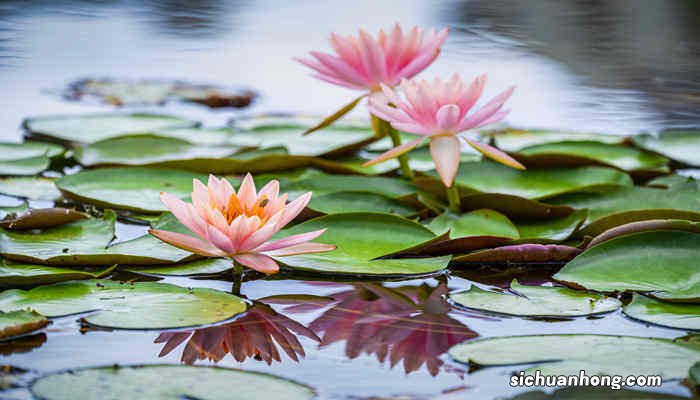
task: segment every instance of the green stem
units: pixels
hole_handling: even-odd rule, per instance
[[[372,115],[372,124],[375,130],[378,137],[389,136],[391,139],[394,147],[401,145],[401,138],[398,131],[392,127],[390,123]],[[410,167],[408,155],[405,153],[398,157],[399,162],[402,175],[405,179],[412,180],[414,176],[413,172]]]
[[[234,260],[232,260],[233,264],[233,275],[232,273],[233,282],[231,292],[236,295],[240,295],[241,285],[242,287],[243,271],[243,266]]]
[[[450,187],[446,188],[446,192],[448,200],[450,210],[456,213],[460,213],[461,209],[460,208],[460,197],[459,190],[456,184],[454,184]]]

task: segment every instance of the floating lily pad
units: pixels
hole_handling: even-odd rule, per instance
[[[436,234],[442,234],[449,230],[451,238],[475,236],[491,236],[515,239],[520,237],[518,230],[506,216],[493,210],[485,209],[481,209],[460,215],[456,215],[451,213],[444,213],[433,219],[427,226],[431,230]]]
[[[3,194],[33,200],[42,200],[51,201],[55,200],[62,195],[55,186],[54,179],[38,177],[15,177],[13,178],[6,178],[0,179],[0,193]]]
[[[562,194],[597,189],[608,189],[620,186],[631,186],[632,182],[629,176],[623,172],[603,167],[558,168],[519,170],[497,163],[487,161],[485,162],[461,163],[455,181],[459,188],[462,196],[479,193],[495,193],[522,197],[528,199],[542,199]],[[430,171],[431,175],[437,176],[436,171]]]
[[[451,294],[450,298],[464,307],[508,315],[535,317],[569,317],[590,315],[610,312],[618,309],[621,305],[619,300],[598,294],[584,292],[561,287],[535,286],[523,286],[515,280],[511,283],[511,293],[490,291],[484,290],[474,285],[467,291]]]
[[[150,168],[133,167],[135,168],[109,168],[94,170],[84,170],[72,175],[65,176],[56,181],[56,185],[65,196],[74,200],[88,203],[103,207],[111,207],[143,213],[159,213],[167,210],[160,200],[160,193],[164,191],[181,198],[188,198],[192,191],[192,180],[196,178],[206,182],[206,176],[184,171]]]
[[[417,223],[401,217],[390,214],[372,213],[344,213],[324,216],[310,220],[280,232],[279,237],[326,228],[328,230],[316,241],[336,245],[337,249],[329,252],[277,258],[279,262],[296,269],[338,274],[389,275],[409,275],[433,273],[446,268],[450,257],[398,259],[375,259],[377,258],[428,242],[436,237],[431,231]]]
[[[504,246],[481,250],[454,257],[453,261],[459,263],[538,263],[561,262],[567,261],[572,259],[582,251],[578,248],[564,245],[552,244],[535,244],[528,243],[524,244],[520,244]]]
[[[12,231],[0,230],[0,253],[8,259],[24,262],[54,265],[106,265],[121,264],[142,265],[167,264],[185,261],[194,258],[192,254],[164,243],[148,234],[144,236],[108,247],[114,236],[115,213],[107,209],[103,219],[86,219],[42,230],[20,231]],[[171,228],[166,223],[163,228]]]
[[[194,127],[192,128],[183,128],[161,129],[152,131],[153,134],[157,136],[183,140],[193,144],[206,146],[225,145],[229,145],[234,131],[230,127],[214,128]]]
[[[682,219],[696,221],[700,221],[700,189],[693,183],[674,186],[669,189],[663,189],[644,187],[622,187],[603,193],[578,193],[561,196],[547,200],[554,204],[565,205],[579,209],[589,209],[588,218],[581,231],[581,235],[597,235],[610,228],[631,222],[653,219]]]
[[[677,185],[682,185],[693,182],[697,184],[697,180],[693,177],[680,175],[676,174],[672,174],[664,176],[655,178],[647,182],[646,186],[661,188],[667,189]]]
[[[623,308],[623,312],[630,317],[646,322],[669,327],[690,330],[700,330],[700,304],[674,303],[657,300],[641,295],[635,293],[632,302]]]
[[[495,145],[500,149],[509,152],[516,152],[527,147],[551,143],[570,141],[593,141],[601,143],[614,144],[619,144],[626,140],[624,136],[593,133],[575,132],[544,130],[524,130],[508,129],[503,131],[493,132],[486,134],[493,139]]]
[[[697,264],[700,257],[700,234],[681,231],[653,231],[626,235],[602,243],[588,249],[569,263],[554,276],[555,279],[589,289],[606,292],[623,291],[636,291],[651,292],[654,297],[682,301],[695,301],[700,299],[700,269]]]
[[[47,400],[127,399],[145,399],[160,400],[183,399],[214,400],[246,400],[254,398],[264,400],[274,399],[307,400],[315,397],[314,391],[307,386],[268,374],[215,367],[204,367],[179,365],[150,365],[146,366],[111,367],[91,368],[57,373],[45,376],[33,382],[30,389],[34,396]]]
[[[499,337],[467,341],[451,348],[449,354],[458,361],[473,363],[484,366],[527,364],[536,363],[525,370],[526,375],[538,370],[544,375],[578,375],[582,369],[589,375],[660,375],[664,380],[685,378],[688,370],[695,362],[700,361],[700,345],[666,339],[586,334],[558,334],[554,335],[538,335]]]
[[[376,140],[370,127],[361,126],[333,125],[311,135],[302,134],[309,126],[297,123],[273,122],[269,121],[265,122],[259,121],[256,123],[244,124],[245,128],[234,132],[230,143],[242,147],[257,147],[261,148],[280,147],[286,148],[290,155],[315,156],[334,156],[351,153]],[[241,127],[241,123],[237,122],[236,126]]]
[[[11,219],[16,217],[26,212],[30,208],[26,202],[20,202],[20,204],[15,206],[4,206],[0,207],[0,223],[7,219]]]
[[[92,143],[114,137],[137,133],[151,132],[162,129],[171,128],[184,128],[196,126],[197,122],[172,116],[151,114],[98,114],[51,116],[30,118],[24,121],[24,126],[31,136],[56,140],[63,142],[82,143]]]
[[[134,80],[114,79],[95,79],[89,78],[78,80],[70,84],[64,93],[64,97],[70,100],[76,100],[94,97],[108,104],[117,106],[130,105],[158,105],[174,98],[203,104],[213,108],[226,107],[233,107],[237,108],[249,106],[256,94],[249,90],[226,88],[203,84],[196,84],[178,81],[171,81],[155,79]]]
[[[23,176],[36,175],[49,168],[50,163],[50,158],[43,156],[28,158],[18,160],[0,161],[0,175],[9,176]]]
[[[225,258],[208,259],[210,258],[184,263],[154,267],[130,267],[121,268],[119,269],[143,275],[166,276],[196,276],[220,274],[233,268],[233,261]]]
[[[6,218],[0,221],[0,227],[10,230],[17,230],[36,229],[52,227],[90,217],[87,214],[70,209],[62,208],[46,208],[44,209],[30,209],[11,218]]]
[[[5,338],[12,337],[35,331],[42,328],[48,324],[48,319],[44,316],[34,311],[20,310],[10,312],[0,313],[0,340]]]
[[[318,196],[313,196],[307,207],[313,211],[324,214],[329,214],[351,212],[366,212],[389,213],[410,217],[417,213],[416,209],[399,201],[373,193],[344,191],[346,192],[340,192],[330,193]]]
[[[189,164],[230,156],[237,152],[239,148],[228,146],[211,146],[195,145],[185,140],[146,134],[122,136],[99,141],[79,148],[75,151],[75,157],[77,161],[86,166],[124,165],[139,166],[144,166],[166,164],[171,167],[186,169]]]
[[[700,167],[700,155],[697,150],[700,148],[700,130],[668,130],[660,133],[658,137],[647,135],[634,136],[632,139],[635,145],[643,148],[666,156],[673,160],[696,167]]]
[[[585,247],[589,248],[604,242],[621,236],[643,232],[665,230],[687,231],[689,232],[700,233],[700,222],[694,222],[682,220],[648,220],[629,223],[612,228],[594,237]]]
[[[44,157],[50,158],[58,156],[64,153],[65,149],[61,146],[49,143],[37,142],[26,142],[24,143],[0,143],[0,162],[34,158],[43,156]]]
[[[125,329],[163,329],[189,327],[220,322],[245,311],[246,305],[242,299],[233,295],[212,289],[188,288],[163,283],[151,282],[121,283],[108,280],[86,280],[65,282],[42,286],[29,290],[11,289],[0,294],[0,310],[7,311],[30,308],[50,318],[94,311],[84,316],[85,321],[96,326]]]
[[[517,158],[530,167],[535,166],[570,166],[595,164],[609,166],[633,173],[652,175],[656,175],[669,172],[668,159],[653,153],[626,146],[602,143],[594,141],[573,141],[542,144],[524,148],[518,151]]]
[[[0,287],[32,286],[48,284],[72,280],[89,279],[101,278],[110,273],[116,267],[114,266],[103,268],[91,268],[71,269],[52,267],[41,265],[11,262],[0,258]]]
[[[561,242],[567,240],[585,221],[588,214],[587,210],[579,210],[567,216],[555,219],[518,221],[516,225],[522,241],[555,242]]]

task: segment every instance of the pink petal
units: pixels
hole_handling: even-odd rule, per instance
[[[307,192],[288,204],[284,210],[281,218],[277,224],[277,229],[280,229],[286,225],[290,222],[306,207],[309,202],[311,198],[312,192]]]
[[[252,177],[250,173],[247,173],[244,178],[239,188],[237,195],[239,199],[244,206],[252,206],[257,200],[257,194],[255,184]]]
[[[392,88],[383,84],[380,84],[383,93],[387,98],[388,100],[405,113],[413,120],[420,120],[419,114],[415,111],[411,105],[403,101]]]
[[[446,187],[451,187],[459,166],[461,150],[459,139],[454,135],[445,135],[431,138],[430,145],[430,153],[439,175]]]
[[[496,148],[484,143],[465,138],[461,138],[465,141],[472,147],[478,151],[485,156],[491,159],[503,164],[519,170],[526,170],[525,166],[504,152]]]
[[[263,273],[270,274],[275,273],[279,271],[279,266],[273,259],[266,255],[260,254],[242,254],[234,257],[234,260],[247,267]]]
[[[514,89],[513,86],[495,97],[475,113],[464,118],[460,124],[459,130],[462,131],[474,128],[498,112],[503,105],[513,93]]]
[[[510,108],[506,110],[502,110],[494,114],[490,117],[480,123],[476,128],[480,128],[488,125],[496,123],[500,121],[506,117],[510,112]]]
[[[460,114],[460,109],[457,105],[453,104],[449,104],[443,106],[438,110],[436,119],[439,129],[444,132],[454,132],[459,122]]]
[[[227,255],[215,246],[198,238],[192,236],[179,233],[161,230],[151,229],[150,228],[149,233],[155,236],[162,241],[184,250],[188,251],[208,257],[223,257]]]
[[[395,129],[406,132],[421,135],[428,136],[434,134],[435,132],[434,130],[426,126],[413,122],[408,123],[396,122],[391,122],[391,124]]]
[[[362,62],[366,72],[368,73],[372,81],[377,83],[386,81],[386,75],[387,77],[384,52],[375,40],[368,34],[362,30],[360,30],[360,51]]]
[[[365,167],[377,164],[399,156],[411,150],[420,144],[425,138],[419,138],[414,140],[404,143],[384,153],[373,159],[362,164],[362,167]]]
[[[474,79],[466,91],[462,94],[461,99],[457,102],[465,116],[474,105],[482,95],[487,79],[487,74],[483,74]]]
[[[346,87],[352,89],[364,89],[367,87],[353,84],[350,83],[335,77],[318,73],[320,74],[312,74],[312,76],[320,80],[333,84],[340,86]]]
[[[322,234],[326,231],[326,229],[318,230],[300,234],[293,235],[280,239],[264,244],[255,249],[256,252],[263,252],[275,250],[283,248],[308,242],[316,238]]]
[[[201,209],[209,207],[209,192],[207,187],[203,183],[196,179],[193,179],[193,190],[191,198],[192,198],[192,203],[196,209]]]
[[[398,109],[385,104],[374,102],[370,100],[367,105],[367,107],[371,113],[384,120],[391,122],[395,122],[410,123],[411,119],[402,111]]]
[[[358,48],[354,45],[352,41],[345,38],[335,33],[332,33],[330,39],[331,44],[336,53],[345,61],[350,65],[354,66],[358,71],[361,64],[360,57],[360,53]],[[365,75],[365,80],[367,77]]]
[[[170,194],[165,192],[161,192],[160,197],[161,201],[180,222],[184,225],[191,230],[196,232],[196,228],[199,228],[194,222],[190,214],[189,205],[183,201],[176,197]]]
[[[225,189],[222,182],[217,178],[210,173],[207,186],[209,192],[210,198],[213,202],[218,208],[223,208],[228,201],[228,197],[226,195]]]
[[[343,60],[328,54],[317,52],[311,52],[312,55],[318,59],[321,64],[329,69],[334,75],[340,79],[345,80],[352,84],[361,85],[365,85],[365,78],[352,66],[348,64]]]
[[[268,220],[264,225],[254,232],[243,241],[240,244],[238,251],[249,251],[261,245],[272,237],[280,228],[277,223],[283,215],[283,211],[280,211]]]
[[[331,251],[336,249],[335,245],[324,244],[320,243],[307,242],[283,248],[276,250],[266,252],[265,254],[275,257],[282,257],[303,254],[317,253]]]
[[[296,57],[294,60],[306,66],[323,75],[336,76],[336,75],[331,69],[317,61],[301,58]]]
[[[396,73],[396,75],[402,78],[410,78],[414,76],[429,66],[438,56],[440,52],[440,48],[436,48],[427,50],[416,57],[410,62]]]
[[[207,237],[212,244],[223,251],[228,254],[235,252],[235,249],[230,239],[226,235],[213,225],[209,225],[207,228]]]
[[[278,197],[279,193],[279,181],[275,180],[271,180],[265,185],[261,188],[257,196],[258,198],[262,198],[264,196],[270,200],[270,201]]]

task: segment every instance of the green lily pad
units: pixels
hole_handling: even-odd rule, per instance
[[[216,128],[211,128],[196,127],[192,128],[183,128],[161,129],[152,131],[153,134],[162,137],[184,140],[190,143],[205,146],[230,145],[231,137],[233,135],[233,131],[230,127]]]
[[[669,327],[690,330],[700,330],[700,304],[672,303],[657,300],[635,293],[632,302],[623,308],[623,312],[630,317],[642,321]]]
[[[84,170],[72,175],[65,176],[56,181],[56,185],[67,198],[96,205],[102,207],[110,207],[142,213],[160,213],[168,210],[160,200],[160,193],[164,191],[181,198],[188,198],[192,191],[192,179],[199,179],[206,182],[206,176],[184,171],[150,168],[133,167],[135,168],[107,168],[95,170]]]
[[[462,306],[469,308],[507,315],[535,317],[568,317],[583,316],[610,312],[618,309],[622,305],[619,300],[598,294],[584,292],[561,287],[533,286],[520,285],[515,279],[510,288],[512,293],[488,291],[473,285],[467,291],[451,294],[450,298]]]
[[[49,143],[37,142],[27,142],[23,143],[0,143],[0,162],[26,159],[40,157],[52,158],[60,155],[64,153],[65,149],[61,146]]]
[[[337,274],[368,275],[407,275],[426,274],[440,271],[447,267],[450,257],[391,259],[375,259],[377,258],[428,242],[436,238],[432,232],[418,223],[392,214],[370,213],[344,213],[324,216],[310,220],[280,232],[277,237],[286,236],[325,228],[328,230],[316,241],[336,245],[337,249],[324,253],[279,257],[278,261],[295,269]]]
[[[131,134],[148,132],[168,128],[184,128],[197,126],[197,122],[172,116],[149,114],[126,114],[117,113],[113,114],[96,114],[52,116],[29,118],[24,121],[23,125],[29,132],[30,136],[74,143],[92,143],[109,138]]]
[[[431,230],[436,234],[442,234],[449,230],[450,232],[450,238],[454,238],[474,236],[490,236],[514,239],[518,239],[520,235],[517,228],[513,224],[505,215],[489,209],[481,209],[460,215],[456,215],[451,213],[444,213],[433,219],[427,226]]]
[[[84,321],[97,326],[124,329],[165,329],[197,326],[224,321],[246,310],[246,303],[239,297],[213,289],[187,288],[169,284],[152,282],[121,283],[108,280],[87,280],[65,282],[42,286],[29,290],[11,289],[0,294],[0,310],[7,311],[30,308],[50,318],[93,311],[84,317]]]
[[[667,189],[677,185],[683,185],[689,183],[693,183],[697,184],[697,180],[692,177],[688,176],[684,176],[676,174],[671,174],[664,176],[655,178],[647,182],[645,186]]]
[[[619,144],[625,141],[627,137],[616,135],[611,135],[592,133],[559,131],[553,130],[526,130],[506,129],[508,130],[487,133],[486,137],[491,137],[498,148],[507,152],[515,152],[528,147],[551,143],[573,141],[593,141],[601,143],[614,144]]]
[[[0,175],[9,176],[23,176],[36,175],[49,168],[50,163],[50,158],[43,156],[7,161],[0,161]]]
[[[475,251],[462,255],[454,257],[453,261],[457,263],[496,263],[500,264],[507,263],[540,263],[561,262],[570,260],[582,251],[578,248],[565,245],[553,244],[543,244],[525,243],[503,246]]]
[[[662,219],[658,220],[654,220],[638,221],[614,227],[594,237],[591,241],[587,243],[586,248],[592,247],[609,240],[622,236],[641,232],[665,230],[668,231],[686,231],[696,233],[700,233],[700,222],[694,222],[683,220]]]
[[[683,231],[651,231],[622,236],[602,243],[586,250],[554,275],[555,279],[589,289],[606,292],[623,291],[636,291],[651,292],[654,297],[682,301],[695,301],[700,299],[700,269],[697,264],[700,257],[700,234]]]
[[[243,129],[234,131],[230,143],[242,147],[257,147],[261,148],[282,147],[286,148],[290,155],[313,156],[334,156],[351,153],[376,140],[372,128],[361,126],[333,125],[311,135],[303,135],[304,131],[310,127],[300,123],[268,122],[263,123],[249,124]],[[242,126],[238,122],[236,126]]]
[[[114,237],[114,225],[117,217],[113,211],[107,209],[103,219],[85,219],[55,227],[41,230],[21,231],[12,231],[0,230],[0,253],[8,259],[24,262],[54,265],[110,265],[117,264],[140,265],[167,264],[191,260],[195,255],[164,243],[148,234],[138,238],[108,246]],[[159,227],[169,230],[174,223],[168,222]]]
[[[308,400],[315,397],[315,393],[310,387],[271,375],[234,369],[178,365],[147,365],[149,366],[108,367],[81,369],[51,374],[38,379],[32,383],[30,390],[35,397],[47,400],[127,399],[145,399],[160,400],[183,399],[214,400],[280,399],[299,400]]]
[[[40,200],[53,201],[62,196],[54,184],[54,179],[39,177],[14,177],[0,179],[0,193],[6,195],[32,200]]]
[[[42,328],[48,324],[48,319],[44,316],[34,311],[20,310],[4,313],[0,313],[0,339],[8,338],[35,331]]]
[[[690,383],[693,387],[697,388],[700,384],[700,362],[696,362],[690,369],[688,375],[687,382]]]
[[[401,202],[381,195],[363,192],[355,192],[345,191],[325,194],[317,196],[313,196],[307,207],[309,209],[318,213],[325,214],[329,214],[349,212],[366,212],[389,213],[410,217],[417,213],[416,209]]]
[[[495,162],[478,162],[476,163],[461,163],[455,181],[464,197],[475,192],[488,193],[496,193],[517,196],[529,199],[542,199],[566,193],[596,189],[605,189],[621,186],[631,186],[632,182],[628,175],[622,172],[602,167],[557,168],[521,170],[514,169]]]
[[[160,276],[199,276],[220,274],[233,268],[233,264],[232,260],[224,258],[208,258],[191,262],[169,265],[165,265],[154,267],[120,267],[120,269],[134,273],[145,275]]]
[[[10,230],[17,230],[36,229],[52,227],[88,218],[89,215],[72,209],[60,208],[46,208],[44,209],[30,209],[22,213],[11,218],[6,218],[0,221],[0,227]]]
[[[603,193],[578,193],[561,196],[547,200],[553,204],[564,205],[580,209],[588,209],[589,213],[586,222],[581,230],[581,235],[596,235],[616,226],[632,222],[653,219],[682,219],[696,221],[700,221],[700,189],[693,183],[674,186],[669,189],[662,189],[646,187],[622,187]]]
[[[520,235],[521,241],[554,242],[562,242],[570,238],[585,221],[588,214],[587,210],[579,210],[567,216],[555,219],[518,221],[516,225]]]
[[[484,366],[528,364],[536,363],[525,370],[525,374],[532,374],[538,369],[542,375],[577,375],[583,370],[589,375],[659,375],[665,380],[684,378],[691,365],[700,360],[700,346],[668,339],[586,334],[556,334],[500,337],[472,340],[456,345],[449,350],[449,354],[458,361],[473,363]]]
[[[89,279],[101,278],[110,273],[116,267],[114,266],[104,268],[92,269],[83,268],[79,269],[71,269],[52,267],[41,265],[22,263],[15,263],[0,258],[0,287],[9,287],[42,285],[72,280]]]
[[[668,130],[660,133],[658,137],[648,135],[641,135],[632,137],[633,143],[640,147],[663,155],[675,161],[700,168],[700,155],[697,150],[700,146],[700,130]]]
[[[122,136],[99,141],[80,147],[75,152],[75,157],[77,161],[86,166],[124,165],[139,166],[144,166],[166,164],[170,166],[186,168],[187,164],[196,162],[200,160],[215,159],[230,156],[241,149],[235,147],[218,145],[212,146],[195,145],[185,140],[147,134]]]
[[[527,147],[518,151],[517,158],[528,166],[568,166],[598,164],[617,168],[628,172],[642,174],[659,174],[669,172],[668,159],[661,156],[631,147],[619,145],[602,143],[594,141],[572,141],[564,142],[550,143]]]
[[[16,218],[17,216],[22,214],[29,210],[29,206],[25,200],[18,205],[10,206],[4,206],[0,207],[0,224],[6,220]]]
[[[615,389],[607,387],[597,387],[590,386],[586,387],[567,387],[555,390],[549,394],[542,391],[531,391],[520,394],[513,397],[505,398],[500,400],[586,400],[595,399],[618,400],[688,400],[688,397],[681,396],[660,392],[635,390],[629,389]]]

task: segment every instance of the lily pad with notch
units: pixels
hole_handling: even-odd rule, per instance
[[[700,331],[700,304],[675,303],[657,300],[635,293],[631,302],[623,308],[623,312],[628,316],[637,320],[668,327],[680,329]]]
[[[35,264],[12,262],[4,259],[0,259],[0,287],[6,288],[10,287],[31,286],[43,285],[73,280],[90,279],[102,278],[110,274],[116,266],[102,267],[93,268],[89,267],[83,267],[74,269],[53,267]]]
[[[657,137],[650,135],[639,135],[632,138],[634,144],[640,147],[663,155],[677,162],[696,167],[700,167],[700,155],[697,149],[700,148],[700,130],[667,130],[660,133]]]
[[[509,292],[500,292],[485,290],[473,285],[466,291],[450,294],[450,298],[463,307],[512,316],[561,318],[592,315],[610,312],[618,309],[622,305],[619,300],[599,294],[580,291],[558,286],[527,286],[519,284],[516,279],[512,281]]]

